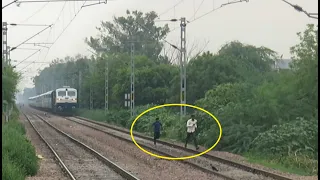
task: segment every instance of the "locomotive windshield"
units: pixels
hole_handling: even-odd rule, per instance
[[[68,91],[68,96],[75,96],[76,95],[75,91]]]
[[[66,96],[66,91],[58,91],[58,96]]]

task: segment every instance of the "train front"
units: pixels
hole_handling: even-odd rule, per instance
[[[67,87],[62,88],[56,89],[55,93],[56,95],[55,108],[57,113],[68,115],[72,115],[74,113],[78,106],[77,99],[77,90],[73,88]]]

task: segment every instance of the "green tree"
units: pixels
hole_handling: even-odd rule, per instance
[[[15,96],[16,91],[17,93],[17,87],[19,80],[21,76],[16,72],[15,72],[13,67],[11,65],[7,65],[4,69],[2,76],[2,86],[3,96],[3,100],[7,101],[10,104],[14,104]]]
[[[168,24],[163,27],[157,27],[155,24],[155,19],[159,16],[153,11],[149,12],[145,14],[139,11],[132,11],[126,10],[126,17],[114,17],[112,22],[102,22],[101,27],[97,28],[100,32],[100,33],[97,39],[92,37],[85,39],[89,46],[98,52],[102,47],[107,47],[110,53],[129,52],[131,42],[134,43],[134,48],[135,54],[140,55],[144,55],[153,60],[157,60],[163,47],[163,42],[160,40],[164,39],[169,31]],[[158,60],[166,60],[163,57]]]

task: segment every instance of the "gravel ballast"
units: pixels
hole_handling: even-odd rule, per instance
[[[68,179],[61,169],[57,163],[54,158],[54,156],[50,150],[41,139],[36,132],[32,127],[25,117],[24,115],[20,114],[20,120],[23,124],[26,130],[26,135],[27,137],[35,148],[37,155],[39,155],[42,157],[39,162],[40,163],[40,167],[37,174],[36,175],[31,177],[27,177],[27,180],[58,180],[56,179],[63,180],[68,180]]]
[[[180,179],[189,180],[199,179],[203,180],[210,179],[210,180],[215,179],[219,180],[220,178],[212,174],[205,173],[188,165],[181,163],[177,161],[171,161],[159,159],[146,154],[140,150],[132,143],[128,143],[115,138],[109,136],[102,132],[97,131],[91,128],[86,127],[64,119],[65,118],[51,116],[48,121],[63,131],[80,140],[84,143],[90,146],[98,151],[102,154],[141,179],[146,180],[152,179],[153,180],[160,180],[164,179],[173,180],[182,180]]]
[[[66,137],[57,132],[51,127],[41,120],[36,117],[32,116],[31,117],[34,125],[45,139],[53,148],[57,153],[65,164],[73,174],[76,179],[81,179],[86,180],[90,179],[103,180],[119,180],[124,179],[120,175],[115,172],[91,154],[77,145]]]

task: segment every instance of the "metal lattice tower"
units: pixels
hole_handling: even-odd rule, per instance
[[[94,109],[93,108],[93,94],[92,81],[90,83],[90,110]],[[92,74],[93,70],[92,72],[92,65],[90,61],[89,64],[90,62],[89,67],[90,74]]]
[[[82,73],[79,69],[79,75],[78,90],[78,96],[77,100],[79,105],[79,108],[81,108],[81,101],[80,100],[82,99],[78,97],[81,97],[81,91],[82,77]]]
[[[108,98],[109,100],[108,95],[109,95],[108,88],[109,90],[108,85],[109,85],[108,80],[109,68],[108,70],[109,66],[108,68],[109,64],[109,59],[106,59],[105,66],[105,116],[107,112],[109,107],[108,106]]]
[[[3,76],[5,75],[4,73],[4,69],[6,65],[7,57],[8,48],[7,45],[7,24],[8,23],[4,22],[2,24],[2,82],[3,80]],[[4,110],[5,108],[3,99],[4,95],[4,88],[2,88],[2,103],[3,111],[6,111]],[[6,113],[8,112],[5,112],[5,120],[8,121],[8,117]]]
[[[3,71],[7,63],[8,57],[8,52],[7,37],[7,22],[3,22],[2,25],[2,69]]]
[[[131,94],[130,92],[131,102],[130,106],[131,108],[131,116],[132,118],[135,114],[134,97],[135,99],[134,92],[134,42],[131,42],[131,49],[130,53],[131,61],[131,83],[130,90]]]
[[[7,46],[7,51],[8,49],[7,54],[7,64],[10,65],[11,65],[10,51],[8,50],[10,50],[10,46]]]
[[[183,16],[183,18],[181,18],[180,28],[181,26],[181,46],[180,50],[181,54],[180,55],[180,69],[181,83],[180,81],[181,87],[181,91],[180,96],[181,100],[180,103],[182,104],[186,104],[186,64],[187,66],[186,57],[186,20]],[[181,106],[180,113],[182,119],[182,116],[186,115],[186,106]]]

